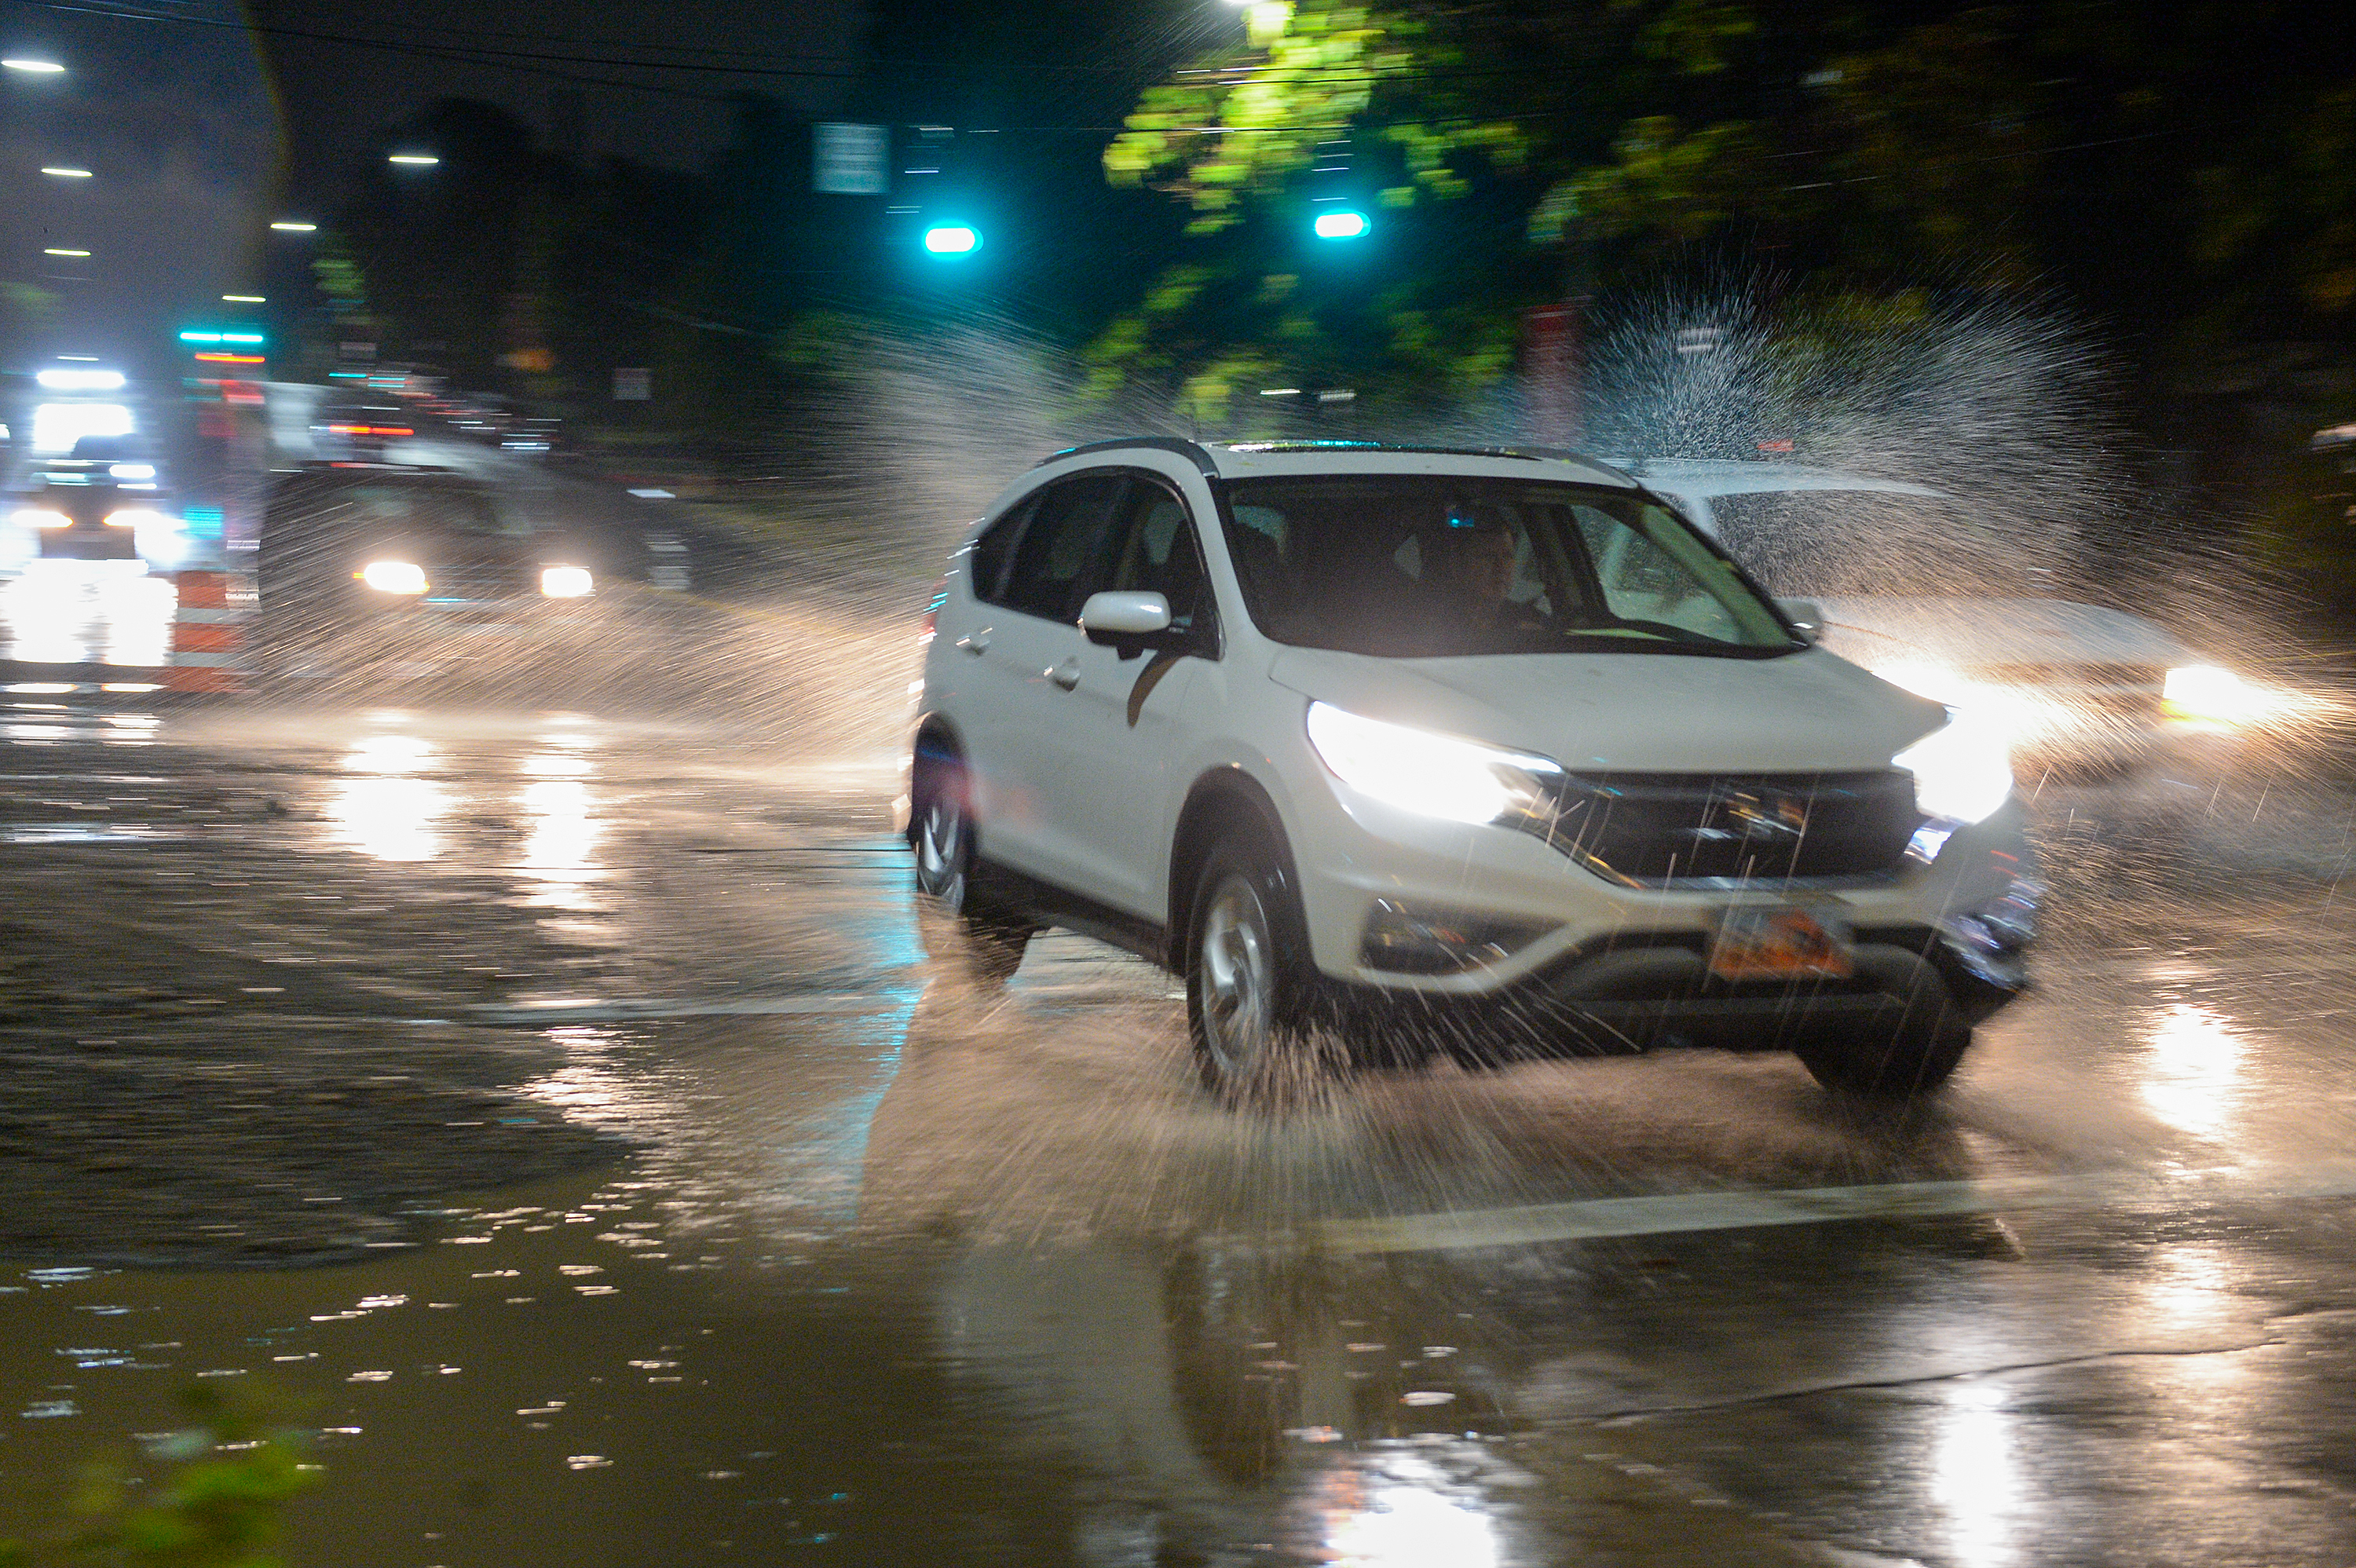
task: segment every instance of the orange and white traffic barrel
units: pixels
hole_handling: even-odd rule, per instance
[[[235,573],[214,571],[185,571],[177,576],[177,601],[171,652],[162,684],[167,692],[232,693],[243,691],[247,655],[246,625],[258,606],[251,579]]]

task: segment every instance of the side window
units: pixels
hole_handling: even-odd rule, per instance
[[[1093,586],[1113,591],[1160,592],[1170,605],[1173,628],[1205,631],[1212,623],[1214,609],[1196,533],[1184,504],[1176,495],[1150,480],[1133,482],[1120,522],[1108,536],[1104,561]]]
[[[1079,475],[1050,485],[1038,497],[1031,521],[1015,547],[1013,562],[1000,603],[1007,608],[1047,619],[1069,622],[1076,618],[1081,575],[1090,560],[1109,511],[1125,481],[1117,474]]]
[[[1037,507],[1035,496],[1015,505],[980,535],[969,549],[966,578],[973,596],[981,603],[1002,603],[1001,588],[1009,560],[1024,524]]]

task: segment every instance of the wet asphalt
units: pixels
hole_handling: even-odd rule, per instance
[[[605,655],[700,676],[689,643],[755,671],[713,701],[594,677],[546,696],[288,691],[198,707],[100,691],[0,691],[0,1537],[38,1530],[90,1456],[177,1426],[178,1392],[213,1382],[305,1401],[323,1484],[294,1506],[289,1562],[406,1568],[670,1563],[1224,1565],[2342,1564],[2356,1560],[2356,1070],[2350,870],[2356,797],[2329,759],[2226,754],[2105,786],[2030,783],[2056,900],[2035,994],[1988,1025],[1949,1093],[1906,1111],[1833,1102],[1789,1058],[1693,1051],[1370,1077],[1279,1117],[1222,1114],[1194,1090],[1171,978],[1076,936],[1042,936],[1004,991],[977,992],[925,959],[885,813],[909,626],[824,603],[715,608],[680,599]],[[642,506],[492,455],[466,459],[543,505],[643,527]],[[99,585],[39,635],[155,640],[140,589]]]
[[[588,1563],[2342,1563],[2356,1558],[2356,1269],[2351,1215],[2347,792],[2263,777],[2049,792],[2040,803],[2062,903],[2035,995],[1988,1026],[1950,1093],[1907,1113],[1833,1103],[1788,1058],[1686,1052],[1370,1078],[1278,1120],[1218,1113],[1193,1091],[1169,977],[1072,936],[1042,937],[1006,991],[979,994],[934,971],[916,941],[884,750],[747,742],[728,724],[575,710],[231,704],[161,709],[17,693],[0,710],[12,885],[102,890],[103,911],[166,910],[154,943],[92,946],[80,978],[223,1005],[143,1025],[102,993],[57,1029],[151,1062],[195,1029],[269,1088],[284,1064],[364,1035],[369,1083],[477,1054],[476,1103],[408,1101],[415,1171],[342,1112],[287,1135],[294,1198],[371,1217],[298,1268],[220,1243],[139,1267],[97,1233],[0,1264],[0,1534],[29,1528],[89,1453],[175,1425],[174,1392],[202,1380],[269,1383],[313,1402],[324,1485],[294,1507],[293,1562],[376,1565]],[[527,1123],[579,1138],[560,1159],[463,1157]],[[220,1232],[271,1206],[229,1181],[203,1189]],[[235,1136],[235,1096],[215,1097],[206,1125]],[[249,965],[197,974],[193,952]]]

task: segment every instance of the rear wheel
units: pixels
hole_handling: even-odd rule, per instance
[[[919,755],[913,782],[910,839],[915,856],[919,931],[930,955],[960,967],[969,977],[989,984],[1002,984],[1019,966],[1035,924],[975,899],[972,887],[977,841],[971,815],[969,777],[960,759],[927,751]]]
[[[1278,855],[1255,836],[1231,838],[1215,848],[1198,878],[1186,947],[1189,1030],[1201,1079],[1213,1098],[1230,1107],[1282,1103],[1331,1082],[1336,1067],[1332,1042],[1316,1039],[1314,1000],[1318,986],[1298,897]]]

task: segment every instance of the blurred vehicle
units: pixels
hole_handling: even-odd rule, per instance
[[[1963,502],[1925,485],[1772,462],[1644,460],[1627,468],[1760,575],[1799,619],[1815,623],[1825,646],[1896,684],[1949,705],[2001,738],[2020,765],[2111,771],[2146,762],[2179,733],[2233,726],[2254,716],[2264,700],[2240,676],[2211,664],[2158,623],[2120,610],[2055,598],[1969,592],[1976,573],[1994,582],[2018,577],[2017,548],[1976,520]],[[1945,595],[1922,594],[1924,584],[1948,588]]]
[[[1722,550],[1623,473],[1562,454],[1329,443],[1219,445],[1147,437],[1058,453],[1001,496],[955,557],[934,613],[910,763],[907,831],[933,924],[982,976],[1010,973],[1032,931],[1055,923],[1115,941],[1185,976],[1190,1032],[1206,1087],[1231,1104],[1321,1070],[1312,1039],[1323,1022],[1373,1018],[1340,1032],[1371,1061],[1444,1050],[1478,1063],[1525,1051],[1707,1039],[1739,1049],[1791,1049],[1827,1087],[1909,1095],[1945,1081],[1983,1019],[2021,989],[2039,891],[2005,753],[1926,702],[1814,645]]]
[[[504,431],[499,439],[499,445],[503,451],[528,455],[545,455],[553,452],[562,423],[559,419],[536,417],[519,420]]]
[[[489,486],[447,470],[407,464],[315,464],[274,476],[258,548],[258,583],[264,644],[280,652],[339,643],[346,652],[466,653],[470,634],[562,633],[598,591],[605,565],[591,543],[574,535],[535,529],[528,519],[504,510]]]
[[[163,499],[159,465],[132,438],[117,436],[85,436],[76,441],[69,456],[36,459],[13,512],[16,522],[37,536],[36,556],[45,560],[154,560],[158,566],[177,566],[179,544],[177,525]]]
[[[322,404],[314,417],[311,430],[314,457],[327,461],[381,462],[390,442],[412,438],[416,432],[408,409],[380,402],[343,401]]]

